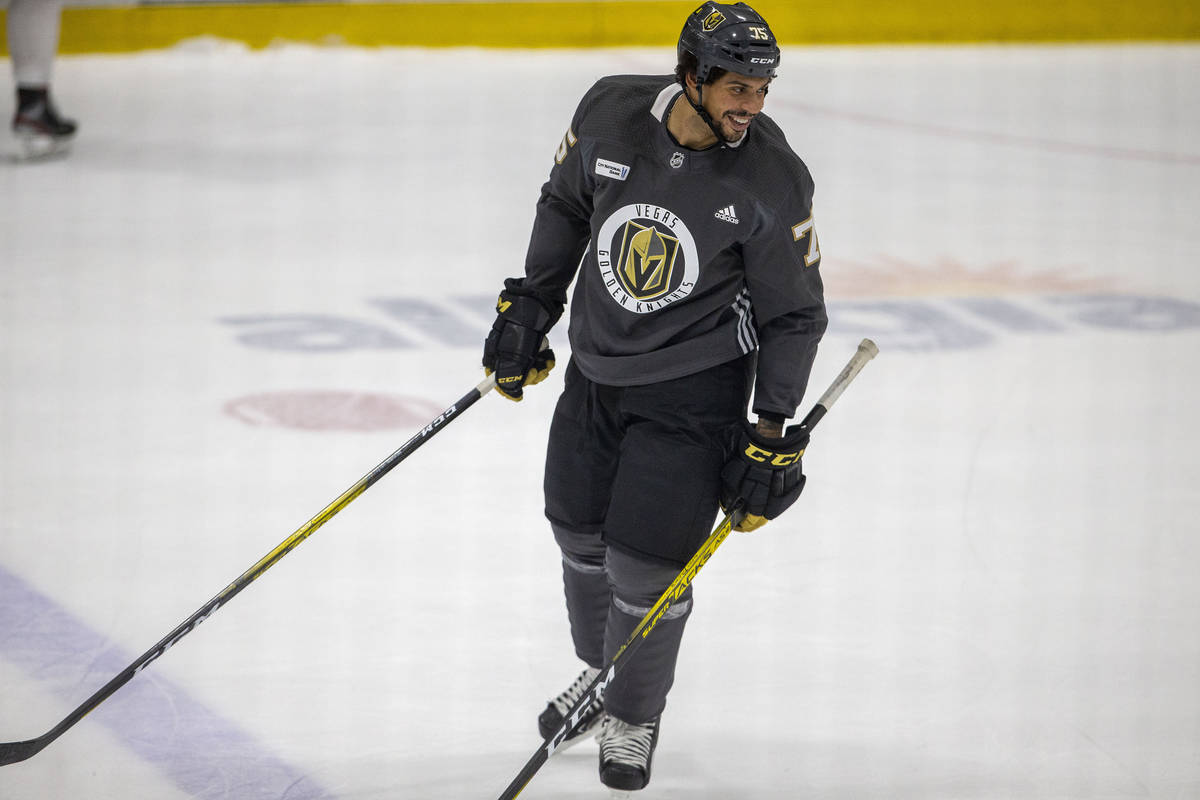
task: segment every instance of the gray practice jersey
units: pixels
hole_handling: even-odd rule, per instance
[[[696,152],[677,145],[665,127],[666,113],[683,89],[671,76],[618,76],[601,79],[582,99],[542,189],[527,257],[525,285],[561,298],[578,271],[571,307],[569,335],[575,361],[585,376],[598,383],[623,387],[679,378],[758,350],[754,411],[792,417],[802,399],[819,341],[827,325],[819,267],[820,256],[811,211],[814,185],[806,167],[790,148],[777,124],[761,113],[740,142]]]

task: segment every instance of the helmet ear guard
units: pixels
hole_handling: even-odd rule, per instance
[[[706,2],[692,13],[685,22],[678,44],[678,53],[681,64],[685,53],[690,53],[696,60],[696,80],[698,84],[706,83],[714,67],[752,77],[773,77],[780,60],[780,52],[777,40],[764,19],[744,2],[731,4]]]

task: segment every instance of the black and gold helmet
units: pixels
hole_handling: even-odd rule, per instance
[[[697,60],[696,77],[697,83],[704,83],[713,67],[752,77],[773,77],[780,60],[780,51],[776,38],[764,19],[746,3],[739,2],[733,4],[706,2],[687,18],[679,39],[678,50],[681,64],[685,53],[690,53]]]

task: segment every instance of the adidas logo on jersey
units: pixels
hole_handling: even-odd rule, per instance
[[[714,215],[717,219],[734,224],[740,224],[733,204],[726,207],[715,212]]]

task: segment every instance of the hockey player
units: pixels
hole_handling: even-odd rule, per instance
[[[745,500],[740,530],[754,529],[792,504],[805,485],[800,460],[808,435],[797,427],[782,430],[802,399],[826,320],[812,207],[813,181],[775,123],[761,112],[781,54],[768,23],[748,5],[707,2],[687,18],[679,40],[676,75],[604,77],[585,94],[559,147],[537,209],[523,277],[506,279],[482,360],[502,393],[517,401],[554,366],[552,351],[541,349],[544,336],[564,311],[567,287],[577,275],[568,330],[572,354],[550,429],[544,484],[546,513],[561,553],[568,616],[575,652],[588,667],[539,717],[539,731],[546,738],[710,533],[720,505]],[[580,723],[571,738],[599,731],[601,781],[617,790],[645,788],[684,628],[692,607],[690,586],[604,693],[602,708]],[[746,421],[752,388],[756,425]]]
[[[51,73],[58,45],[62,0],[10,0],[6,14],[7,39],[16,89],[16,109],[12,122],[12,130],[21,143],[25,156],[36,157],[66,151],[77,129],[76,123],[59,115],[50,95]]]

